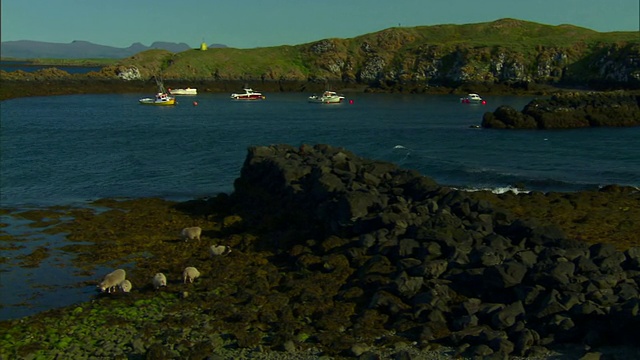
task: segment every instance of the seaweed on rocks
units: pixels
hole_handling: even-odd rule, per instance
[[[134,288],[131,292],[97,296],[93,301],[1,323],[0,352],[1,357],[54,356],[63,352],[81,357],[163,357],[224,356],[281,352],[313,356],[350,357],[385,353],[400,357],[440,349],[449,356],[504,358],[518,356],[542,357],[551,351],[572,346],[601,350],[611,345],[637,347],[630,335],[640,324],[638,309],[640,251],[634,241],[615,238],[640,229],[635,216],[640,202],[637,190],[613,187],[579,194],[533,194],[524,196],[469,193],[444,187],[417,173],[389,163],[361,158],[345,149],[324,145],[276,145],[251,147],[232,195],[175,203],[158,199],[100,200],[101,212],[81,212],[77,218],[62,221],[53,228],[65,232],[67,241],[91,244],[69,248],[89,270],[100,264],[127,264]],[[202,239],[189,244],[179,241],[179,229],[196,225],[203,228]],[[183,284],[179,276],[185,266],[196,266],[203,274],[192,284]],[[158,270],[167,274],[168,286],[157,290],[146,284]],[[227,245],[234,250],[226,256],[209,257],[208,248],[213,243]],[[603,217],[608,223],[617,218],[620,234],[601,224]]]

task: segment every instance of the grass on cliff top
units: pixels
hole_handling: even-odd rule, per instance
[[[246,49],[222,48],[210,49],[206,51],[193,50],[175,54],[171,59],[172,64],[170,69],[171,73],[189,73],[189,69],[199,69],[203,68],[212,74],[222,71],[231,72],[227,75],[242,75],[246,73],[269,73],[275,71],[279,73],[295,72],[304,74],[309,73],[300,57],[300,53],[295,47],[289,46],[279,46],[277,47]]]
[[[640,41],[638,32],[619,32],[601,33],[592,30],[571,25],[563,25],[553,26],[513,19],[502,19],[492,22],[461,25],[443,25],[408,28],[406,30],[415,33],[420,39],[433,44],[440,44],[444,45],[458,43],[468,44],[472,46],[521,46],[525,47],[548,46],[560,47],[571,46],[580,42],[590,43],[626,41],[636,42]],[[397,32],[405,28],[396,28]]]
[[[331,46],[324,50],[336,55],[331,58],[347,59],[356,64],[373,55],[389,59],[403,56],[406,51],[427,46],[437,46],[440,52],[448,52],[460,48],[483,48],[489,51],[507,51],[527,56],[539,53],[540,47],[559,48],[581,52],[585,49],[603,44],[640,43],[639,32],[616,32],[602,33],[587,29],[570,25],[553,26],[512,19],[503,19],[492,22],[461,25],[445,25],[410,27],[396,27],[348,39],[325,39]],[[216,48],[205,51],[190,50],[175,54],[161,50],[149,50],[122,61],[121,64],[133,65],[147,67],[151,63],[159,65],[153,71],[161,69],[167,77],[185,77],[200,78],[221,77],[242,79],[257,74],[269,77],[300,75],[304,78],[329,65],[324,63],[328,58],[322,54],[314,53],[314,46],[321,38],[314,42],[292,46],[285,45],[281,46],[247,49],[225,48]]]

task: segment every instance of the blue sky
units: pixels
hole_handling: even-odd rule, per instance
[[[148,46],[155,41],[184,42],[195,48],[202,42],[224,44],[231,47],[246,48],[301,44],[327,38],[348,38],[397,26],[414,26],[487,22],[503,18],[513,18],[550,25],[571,24],[602,32],[617,31],[638,31],[640,26],[640,6],[638,0],[361,0],[332,1],[286,0],[111,0],[107,1],[85,0],[1,0],[1,41],[30,40],[63,43],[81,40],[103,45],[127,47],[136,41]]]

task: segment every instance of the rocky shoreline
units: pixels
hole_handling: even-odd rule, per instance
[[[200,93],[232,93],[249,85],[264,92],[319,92],[330,88],[341,92],[354,93],[368,92],[377,93],[449,94],[464,95],[471,92],[480,93],[484,95],[523,95],[544,96],[571,91],[584,91],[584,89],[566,88],[550,84],[527,82],[499,83],[457,83],[434,85],[427,85],[423,82],[408,82],[395,84],[346,82],[334,80],[312,81],[278,80],[190,80],[173,79],[165,81],[165,86],[177,88],[184,87],[197,87]],[[107,71],[84,74],[70,74],[55,67],[30,73],[19,71],[12,72],[0,71],[0,101],[21,97],[78,94],[135,93],[142,93],[156,90],[156,84],[153,78],[146,79],[124,80]],[[625,91],[633,93],[638,91],[630,89]]]
[[[614,186],[574,194],[542,193],[495,195],[487,192],[469,193],[437,185],[431,179],[389,163],[361,158],[347,150],[326,145],[302,146],[275,145],[250,148],[233,194],[176,203],[156,199],[100,200],[92,205],[101,210],[56,208],[45,212],[16,212],[12,215],[37,221],[46,233],[67,234],[65,251],[76,254],[75,265],[91,272],[99,263],[126,269],[135,289],[130,293],[103,294],[90,301],[16,320],[0,322],[0,358],[20,358],[70,356],[85,358],[217,358],[311,359],[356,358],[364,359],[531,358],[598,356],[602,354],[621,359],[640,352],[634,334],[640,323],[640,240],[640,192],[635,188]],[[179,241],[179,228],[195,225],[204,229],[202,242]],[[176,277],[186,265],[198,267],[203,274],[194,284],[184,284]],[[156,292],[148,283],[157,270],[169,274],[169,287]],[[233,251],[228,256],[210,257],[206,250],[211,244],[229,245]]]

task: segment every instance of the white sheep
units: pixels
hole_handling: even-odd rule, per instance
[[[194,280],[200,276],[200,272],[194,267],[186,267],[183,272],[183,279],[185,284],[188,282],[192,284]]]
[[[152,280],[152,283],[155,290],[156,288],[156,290],[163,286],[167,287],[167,281],[166,276],[162,273],[156,273]]]
[[[106,275],[103,279],[97,286],[103,292],[107,291],[110,294],[112,290],[115,291],[118,285],[125,280],[126,274],[125,270],[122,269],[118,269]]]
[[[130,292],[132,288],[132,284],[131,283],[129,280],[122,280],[124,281],[120,282],[118,286],[119,286],[122,291],[126,293]]]
[[[231,248],[229,246],[223,245],[211,245],[209,250],[212,257],[229,254],[231,252]]]
[[[202,229],[199,227],[188,227],[181,230],[181,237],[185,242],[189,240],[200,240],[201,232],[202,234]]]

